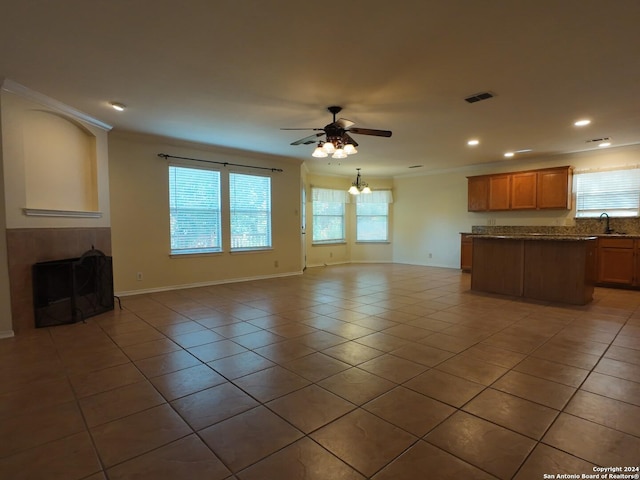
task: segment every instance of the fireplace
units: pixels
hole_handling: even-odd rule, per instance
[[[112,258],[97,250],[93,248],[84,253],[81,257],[37,263],[33,265],[33,295],[35,327],[45,327],[74,323],[113,309],[114,305]]]

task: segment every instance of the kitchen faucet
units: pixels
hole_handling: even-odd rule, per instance
[[[606,217],[606,225],[605,232],[606,234],[610,234],[614,232],[613,231],[610,227],[610,220],[609,215],[605,212],[600,215],[600,221],[602,221],[602,217]]]

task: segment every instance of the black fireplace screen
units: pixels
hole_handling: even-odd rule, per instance
[[[45,327],[73,323],[113,309],[114,305],[112,258],[93,248],[77,258],[36,263],[33,267],[33,288],[35,323],[37,327]]]

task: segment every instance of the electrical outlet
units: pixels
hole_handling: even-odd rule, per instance
[[[274,263],[274,267],[278,268],[279,267],[279,263],[278,260],[275,260]]]
[[[428,255],[428,259],[429,257],[431,260],[432,256],[432,253],[429,253]]]
[[[143,279],[143,273],[141,272],[137,272],[136,276],[136,280],[138,281],[142,281]]]
[[[331,252],[329,252],[329,258],[332,258],[333,257],[333,253]]]

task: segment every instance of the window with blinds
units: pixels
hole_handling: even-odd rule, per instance
[[[230,201],[231,249],[235,250],[260,249],[272,247],[271,222],[271,177],[234,173],[230,173],[229,179]]]
[[[326,189],[320,188],[312,188],[312,239],[313,243],[345,243],[345,212],[346,192],[341,190]]]
[[[180,254],[218,252],[222,250],[221,233],[220,206],[220,172],[214,170],[175,166],[169,166],[170,236],[171,254]]]
[[[576,217],[597,217],[605,212],[612,217],[625,217],[638,216],[640,205],[640,168],[624,169],[576,173]]]
[[[356,242],[389,242],[388,228],[389,204],[393,202],[391,191],[387,190],[376,190],[368,194],[362,194],[355,197],[356,201]]]

